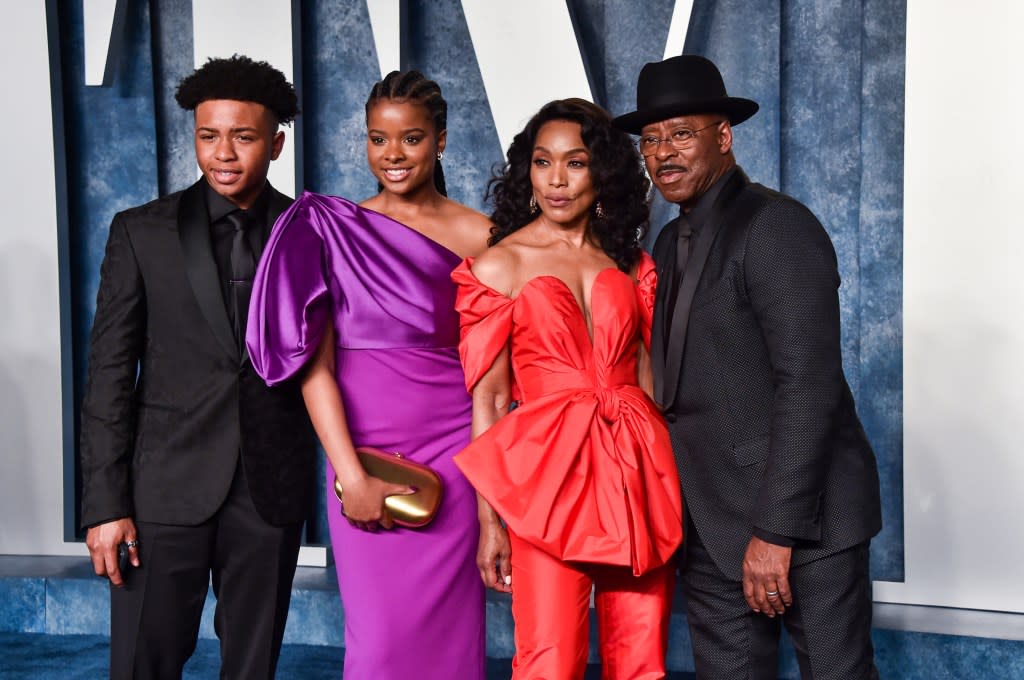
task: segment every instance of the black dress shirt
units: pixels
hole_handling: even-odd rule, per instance
[[[680,218],[677,222],[678,238],[687,238],[682,235],[687,222],[689,226],[689,235],[686,250],[691,255],[694,251],[699,237],[704,228],[723,186],[736,171],[735,166],[717,180],[705,193],[700,196],[688,211],[680,206]],[[666,345],[668,340],[667,336],[671,331],[677,296],[682,284],[687,262],[680,261],[682,248],[677,245],[676,254],[671,274],[672,284],[668,291],[667,309],[669,314],[665,325]]]
[[[226,216],[240,209],[206,184],[206,196],[210,227],[211,244],[218,272],[222,296],[226,307],[230,308],[231,246],[235,229]],[[251,226],[246,230],[248,238],[257,262],[265,244],[266,220],[270,192],[267,185],[248,210],[242,211],[247,214]]]
[[[689,210],[681,209],[681,213],[685,215],[694,233],[693,239],[696,239],[705,226],[722,188],[737,171],[738,167],[734,166],[721,177],[702,195],[698,198]]]

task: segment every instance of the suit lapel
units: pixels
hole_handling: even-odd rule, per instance
[[[201,311],[222,349],[237,361],[240,355],[222,296],[218,270],[212,249],[209,228],[209,219],[204,192],[204,180],[200,180],[183,192],[179,202],[178,217],[178,230],[184,256],[186,272],[194,294]]]
[[[249,230],[248,234],[251,247],[258,264],[264,248],[269,239],[270,234],[277,219],[292,203],[293,199],[277,191],[268,183],[267,190],[269,194],[263,218],[263,226],[261,231]]]
[[[654,376],[654,395],[659,404],[665,404],[664,382],[665,366],[667,308],[668,291],[672,282],[675,256],[675,248],[669,246],[674,245],[677,238],[678,224],[676,219],[665,225],[654,244],[653,253],[658,277],[655,295],[655,303],[651,339],[651,357]]]
[[[699,234],[694,250],[690,256],[680,287],[672,317],[672,325],[668,342],[665,352],[665,375],[663,384],[662,403],[666,410],[674,405],[682,366],[691,307],[694,296],[710,251],[723,224],[735,196],[749,182],[743,172],[738,167],[733,176],[723,188],[717,199],[707,222]]]
[[[255,245],[253,252],[257,254],[257,261],[261,257],[263,248],[268,241],[276,221],[281,214],[291,206],[293,199],[279,192],[272,187],[268,185],[270,195],[267,205],[267,211],[265,220],[263,237],[260,243]]]

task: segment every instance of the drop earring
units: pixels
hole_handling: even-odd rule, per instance
[[[529,202],[529,209],[531,214],[538,212],[539,208],[538,204],[534,195],[531,195]]]
[[[438,151],[436,156],[437,160],[437,161],[441,161],[443,158],[443,152],[439,151]]]
[[[600,201],[595,203],[595,216],[600,219],[606,218],[607,216],[602,206]]]

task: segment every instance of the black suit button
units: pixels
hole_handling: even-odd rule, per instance
[[[676,414],[673,413],[669,413],[665,415],[665,417],[666,421],[671,424],[676,422]]]

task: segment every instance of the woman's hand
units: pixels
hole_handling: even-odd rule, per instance
[[[414,490],[404,485],[391,484],[367,475],[360,463],[348,429],[344,405],[335,376],[335,352],[333,327],[328,327],[317,351],[306,370],[302,383],[302,393],[309,415],[332,468],[341,482],[343,493],[342,512],[353,526],[366,531],[375,531],[380,527],[391,529],[395,523],[383,504],[388,496],[413,494]]]
[[[371,476],[364,476],[347,484],[343,483],[342,512],[351,525],[362,530],[374,532],[381,528],[391,530],[394,526],[394,521],[385,506],[386,497],[394,495],[409,495],[416,492],[410,486],[389,483]]]
[[[507,531],[496,514],[487,506],[488,512],[481,512],[480,523],[480,536],[476,561],[485,587],[491,588],[500,592],[511,593],[511,549]]]

